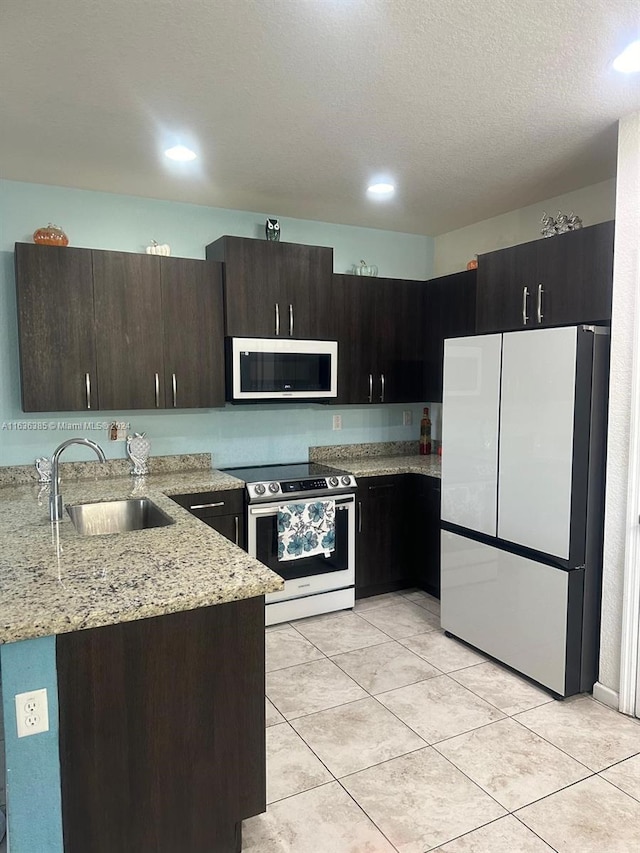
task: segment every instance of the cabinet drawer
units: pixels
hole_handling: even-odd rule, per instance
[[[171,499],[199,518],[206,518],[225,515],[242,514],[244,510],[244,494],[242,489],[232,489],[223,491],[194,493],[171,496]]]

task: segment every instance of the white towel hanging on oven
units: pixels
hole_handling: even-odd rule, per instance
[[[283,505],[278,507],[278,560],[282,561],[299,559],[320,554],[327,556],[335,549],[335,500],[320,500],[311,502]]]

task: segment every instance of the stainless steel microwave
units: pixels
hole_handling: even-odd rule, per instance
[[[230,401],[307,400],[320,400],[337,397],[337,364],[338,344],[334,341],[250,338],[228,338],[227,343],[227,397]]]

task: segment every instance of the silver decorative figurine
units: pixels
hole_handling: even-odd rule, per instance
[[[126,449],[127,455],[132,464],[131,475],[136,476],[142,476],[149,473],[148,464],[148,460],[150,453],[150,442],[146,437],[146,433],[134,433],[134,436],[127,436],[126,445]]]
[[[35,467],[39,477],[38,482],[41,484],[51,483],[52,478],[51,471],[51,460],[47,457],[40,457],[35,460]]]

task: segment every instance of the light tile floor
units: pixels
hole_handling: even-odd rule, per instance
[[[439,601],[421,591],[412,590],[359,601],[353,611],[314,617],[267,630],[267,813],[244,822],[244,853],[515,853],[627,853],[640,849],[640,721],[621,716],[584,695],[557,702],[548,693],[447,636],[439,628]]]

